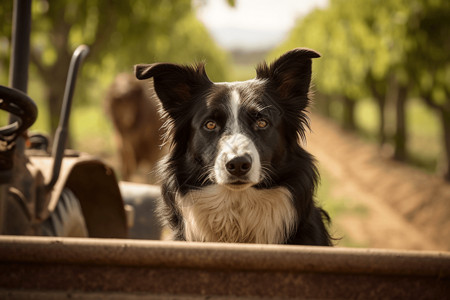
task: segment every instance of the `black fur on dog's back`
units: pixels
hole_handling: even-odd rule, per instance
[[[189,204],[186,199],[211,187],[220,193],[222,187],[215,176],[210,175],[217,163],[218,147],[224,136],[231,135],[228,121],[220,123],[226,111],[223,107],[232,96],[239,100],[239,115],[235,116],[244,135],[249,138],[258,150],[263,172],[262,179],[248,188],[258,195],[288,191],[295,214],[295,225],[281,241],[281,243],[331,246],[331,240],[325,225],[329,220],[328,214],[315,204],[314,195],[319,176],[313,157],[299,145],[299,139],[305,137],[305,130],[310,126],[306,111],[310,101],[308,95],[311,76],[311,59],[320,56],[316,52],[306,49],[295,49],[282,56],[270,65],[262,64],[257,67],[257,77],[253,80],[240,83],[212,83],[208,78],[202,65],[192,67],[169,64],[137,65],[135,71],[138,79],[145,79],[153,77],[155,90],[161,101],[163,112],[168,119],[166,126],[169,130],[172,148],[168,156],[161,162],[162,196],[159,212],[164,223],[170,226],[174,233],[174,239],[186,240],[187,220],[185,206]],[[205,133],[199,129],[204,115],[211,114],[214,110],[218,111],[214,120],[219,129],[214,132]],[[263,120],[273,126],[266,130],[252,129],[254,125],[249,115],[260,121],[259,113],[267,114]],[[238,199],[234,199],[235,205],[246,206]],[[263,220],[261,224],[270,227],[269,220]],[[238,242],[254,241],[241,238]],[[231,193],[239,196],[240,191]],[[235,224],[238,229],[241,224]],[[256,110],[258,114],[251,114]]]

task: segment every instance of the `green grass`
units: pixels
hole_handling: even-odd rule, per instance
[[[407,104],[406,111],[406,118],[408,134],[408,140],[409,162],[429,172],[435,172],[439,158],[442,154],[442,147],[440,122],[434,111],[428,108],[423,102],[418,99],[410,99]],[[376,142],[379,119],[378,118],[378,110],[374,101],[368,99],[359,101],[356,107],[355,116],[357,124],[363,137],[372,142]],[[386,111],[386,130],[388,133],[388,139],[392,141],[395,128],[395,111],[389,107]]]
[[[375,142],[377,137],[377,132],[379,124],[378,115],[378,110],[376,106],[375,102],[368,99],[365,99],[358,102],[356,106],[355,113],[356,124],[357,124],[362,135],[366,138],[370,140]]]
[[[89,105],[75,108],[72,116],[70,125],[75,147],[78,150],[103,156],[105,155],[109,156],[114,152],[113,129],[110,121],[100,105]]]
[[[336,195],[335,190],[339,188],[339,182],[329,173],[320,166],[321,181],[316,193],[316,197],[320,205],[327,211],[330,216],[332,221],[330,231],[333,237],[337,239],[336,244],[342,247],[367,247],[369,246],[360,241],[356,241],[349,236],[344,228],[339,225],[339,220],[348,216],[351,215],[361,218],[365,218],[369,212],[367,207],[346,196]]]
[[[407,125],[410,129],[411,133],[408,144],[410,150],[411,160],[414,164],[422,168],[431,172],[436,170],[439,158],[443,155],[443,145],[442,134],[439,120],[437,117],[435,112],[426,107],[424,103],[417,100],[409,101],[408,110],[408,114]]]

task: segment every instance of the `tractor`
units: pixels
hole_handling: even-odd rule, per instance
[[[89,46],[80,45],[74,52],[69,67],[60,119],[53,142],[53,148],[49,151],[50,139],[44,134],[29,134],[27,130],[36,120],[38,111],[36,104],[27,93],[31,23],[31,0],[14,1],[12,42],[9,87],[0,86],[0,109],[10,114],[7,125],[0,127],[0,234],[73,237],[125,238],[159,239],[161,230],[154,218],[154,201],[160,195],[158,186],[118,181],[113,168],[95,156],[73,150],[65,149],[73,96],[75,92],[77,74],[89,52]]]

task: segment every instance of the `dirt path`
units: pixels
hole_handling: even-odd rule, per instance
[[[311,121],[313,132],[308,135],[307,149],[316,156],[322,168],[333,177],[332,193],[336,194],[349,199],[355,204],[366,208],[367,213],[361,214],[344,213],[334,220],[336,227],[340,228],[345,238],[353,241],[357,244],[369,247],[426,250],[450,250],[450,185],[439,178],[403,164],[381,158],[375,146],[367,144],[356,137],[339,129],[337,125],[321,117],[313,115]]]

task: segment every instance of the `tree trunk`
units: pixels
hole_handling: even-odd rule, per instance
[[[385,125],[386,121],[385,114],[385,106],[386,100],[385,102],[385,97],[376,97],[377,104],[379,112],[378,136],[378,142],[380,147],[382,147],[386,142]]]
[[[349,97],[344,95],[343,100],[343,106],[344,104],[343,111],[343,125],[345,129],[353,131],[356,130],[355,113],[355,101]]]
[[[442,130],[443,144],[443,150],[444,154],[438,164],[438,172],[442,173],[443,177],[446,181],[450,182],[450,110],[448,106],[447,107],[445,102],[444,105],[440,105],[436,104],[433,100],[431,91],[422,91],[421,96],[424,101],[430,108],[435,110],[441,119]],[[450,102],[449,98],[450,96],[447,91],[447,101]]]
[[[386,115],[385,111],[386,107],[386,87],[385,83],[382,83],[382,87],[380,87],[380,84],[376,82],[372,75],[369,74],[367,80],[367,84],[375,101],[379,112],[378,135],[378,142],[380,147],[383,147],[387,140],[386,135]]]
[[[396,123],[395,142],[394,159],[400,161],[405,161],[407,157],[407,141],[406,118],[406,111],[405,109],[407,100],[408,92],[408,87],[402,84],[398,85],[396,107]]]
[[[444,168],[443,172],[444,178],[446,181],[450,182],[450,112],[443,109],[441,111],[441,119],[443,128],[444,148],[444,162],[443,166]]]

